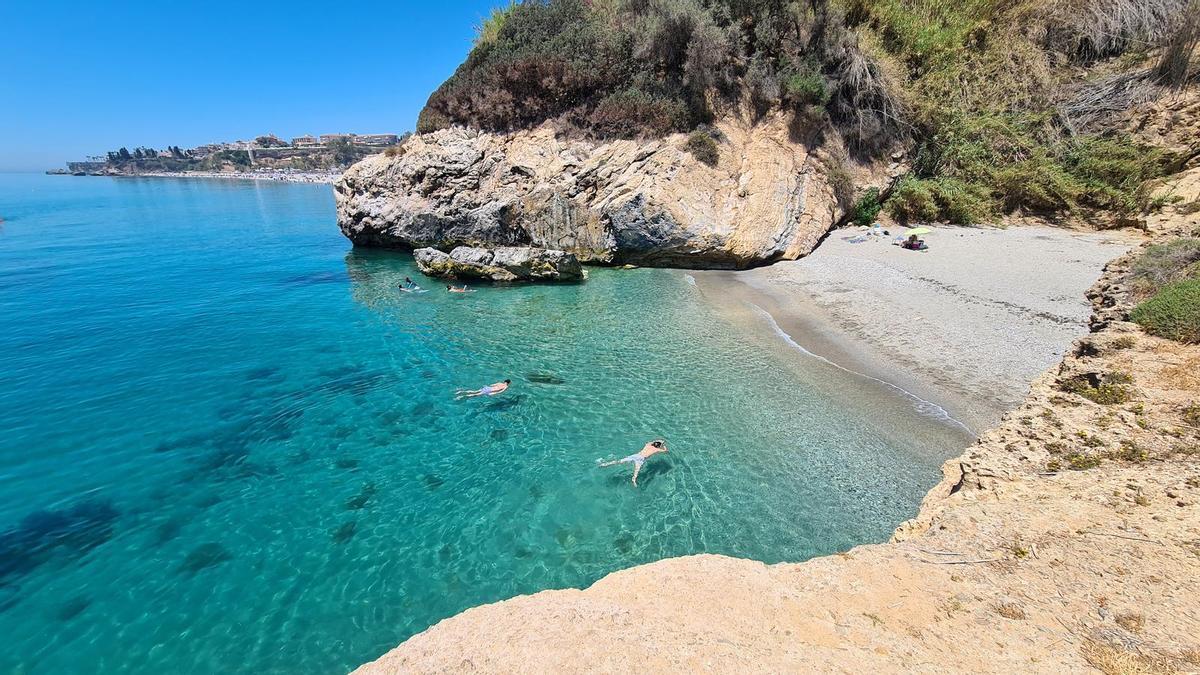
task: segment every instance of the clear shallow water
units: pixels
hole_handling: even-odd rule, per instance
[[[353,250],[336,231],[330,187],[242,182],[0,176],[0,461],[0,672],[341,672],[378,655],[408,636],[469,606],[548,588],[583,586],[616,569],[677,555],[711,551],[772,562],[803,559],[886,537],[937,480],[939,463],[967,443],[957,431],[917,415],[911,407],[786,347],[766,325],[728,320],[679,271],[594,269],[585,285],[485,287],[470,295],[399,294],[395,284],[416,272],[409,255]],[[636,491],[625,468],[596,469],[595,459],[625,456],[659,435],[670,441],[671,454],[647,464]],[[453,390],[512,377],[513,390],[499,399],[453,402]]]

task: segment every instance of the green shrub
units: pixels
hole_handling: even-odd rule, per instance
[[[912,222],[943,221],[961,224],[976,224],[987,220],[993,216],[993,202],[986,188],[978,184],[951,178],[922,179],[909,177],[901,181],[886,205],[889,214],[902,223]]]
[[[855,223],[862,226],[868,226],[874,223],[879,214],[882,209],[882,205],[879,200],[880,192],[878,188],[872,187],[867,190],[857,201],[852,210],[852,218]]]
[[[825,79],[821,74],[811,67],[806,67],[798,71],[789,74],[784,81],[783,86],[784,93],[795,105],[811,105],[823,107],[829,103],[832,95]]]
[[[1085,204],[1093,207],[1127,213],[1139,208],[1138,190],[1145,182],[1163,175],[1168,167],[1167,158],[1161,150],[1136,145],[1126,139],[1084,138],[1068,143],[1062,153],[1063,168],[1079,181],[1082,189],[1082,199]]]
[[[1100,465],[1101,461],[1099,457],[1078,453],[1070,453],[1066,458],[1070,469],[1080,471],[1094,468]]]
[[[1103,405],[1115,405],[1128,402],[1132,397],[1130,390],[1121,384],[1107,383],[1091,384],[1086,377],[1078,377],[1064,382],[1061,387],[1064,391],[1081,396],[1095,403]]]
[[[1171,284],[1163,288],[1151,298],[1138,305],[1131,314],[1131,318],[1149,333],[1161,337],[1187,343],[1200,343],[1200,279],[1190,279]]]
[[[1193,427],[1200,427],[1200,404],[1192,403],[1184,408],[1182,415],[1184,422]]]
[[[1051,157],[1048,149],[1039,147],[1031,158],[997,167],[991,174],[990,184],[1000,195],[1006,210],[1026,209],[1034,212],[1045,213],[1074,208],[1084,191],[1078,180],[1067,172],[1061,164]]]
[[[1153,294],[1168,284],[1191,277],[1200,277],[1200,238],[1181,238],[1166,243],[1148,247],[1134,262],[1130,275],[1131,282],[1136,291],[1145,295]]]
[[[940,214],[940,210],[934,198],[931,186],[933,181],[926,179],[919,179],[911,177],[905,177],[897,186],[891,197],[886,204],[889,214],[894,218],[902,223],[913,221],[929,221],[936,220]]]
[[[489,16],[482,20],[476,27],[476,35],[475,44],[493,43],[497,40],[503,26],[518,4],[517,0],[510,0],[508,5],[493,8]]]
[[[642,134],[661,135],[686,129],[691,123],[689,111],[683,103],[666,96],[657,95],[633,88],[609,94],[596,107],[588,118],[590,127],[601,134],[614,137],[629,137]]]
[[[1121,448],[1113,454],[1115,458],[1130,462],[1140,463],[1148,461],[1149,457],[1149,453],[1134,442],[1130,440],[1125,440],[1121,442]]]
[[[685,147],[697,160],[709,166],[716,166],[719,159],[719,149],[717,143],[709,134],[702,131],[694,131],[688,137]]]

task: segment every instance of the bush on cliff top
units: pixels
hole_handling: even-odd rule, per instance
[[[1189,279],[1166,286],[1153,297],[1137,306],[1130,317],[1150,334],[1186,343],[1200,343],[1200,279]]]

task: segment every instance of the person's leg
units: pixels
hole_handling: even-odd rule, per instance
[[[644,461],[635,461],[633,466],[635,466],[632,478],[632,483],[634,487],[637,487],[637,479]]]
[[[624,458],[601,463],[597,466],[602,467],[607,467],[614,466],[620,464],[632,463],[635,462],[634,456],[629,456]]]

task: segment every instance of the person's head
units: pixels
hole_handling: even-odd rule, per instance
[[[665,441],[661,439],[657,439],[649,443],[654,447],[662,450],[667,452],[667,445]]]
[[[446,286],[447,290],[452,290],[452,286],[450,285],[448,285]]]
[[[502,381],[504,382],[503,383],[507,385],[511,384],[511,380],[510,379],[506,379]]]
[[[915,234],[913,234],[909,236],[909,241],[914,243],[918,241],[918,236]]]
[[[406,276],[405,278],[405,282],[408,283],[412,283],[412,282],[411,278]]]

